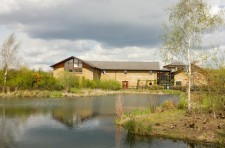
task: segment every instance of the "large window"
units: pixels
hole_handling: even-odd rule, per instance
[[[70,59],[70,60],[65,62],[64,65],[64,67],[65,71],[74,72],[82,72],[82,61],[81,61],[77,59]]]

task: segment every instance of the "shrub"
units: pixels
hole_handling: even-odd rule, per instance
[[[174,102],[170,100],[165,100],[167,101],[164,101],[162,105],[161,105],[163,109],[168,110],[175,109],[175,103]]]
[[[164,86],[156,85],[151,85],[153,86],[149,86],[148,89],[153,90],[163,90],[164,88]]]
[[[59,80],[60,85],[62,85],[65,90],[68,91],[69,91],[71,87],[74,87],[79,88],[80,86],[80,81],[79,77],[72,74],[70,74],[66,72],[63,74],[64,75],[60,77]]]
[[[121,89],[121,86],[119,82],[114,80],[102,80],[104,81],[99,81],[99,83],[97,87],[105,90],[117,90]]]

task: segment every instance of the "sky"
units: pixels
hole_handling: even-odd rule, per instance
[[[163,29],[162,24],[167,21],[168,15],[165,10],[175,4],[179,0],[0,0],[0,43],[1,45],[12,32],[16,34],[17,40],[20,44],[19,55],[22,64],[28,66],[33,69],[51,70],[49,66],[70,56],[75,56],[85,60],[104,61],[159,61],[162,67],[163,63],[158,50],[162,47],[162,42],[160,38]],[[204,40],[204,45],[206,48],[206,52],[210,52],[212,44],[221,48],[225,48],[225,26],[208,35]],[[206,0],[212,7],[211,12],[215,13],[221,10],[225,10],[225,0]]]

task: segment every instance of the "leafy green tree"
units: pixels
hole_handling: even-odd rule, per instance
[[[176,5],[168,9],[169,15],[169,20],[168,24],[164,25],[164,31],[162,35],[164,46],[161,50],[162,56],[164,61],[172,60],[177,59],[184,59],[188,66],[188,111],[191,112],[191,91],[190,93],[191,85],[191,75],[192,51],[197,49],[200,47],[204,34],[210,31],[212,31],[223,23],[222,16],[221,18],[221,13],[214,14],[210,13],[210,8],[207,3],[202,0],[180,0]]]
[[[3,44],[1,48],[0,54],[1,58],[1,63],[3,67],[4,73],[4,78],[3,89],[3,93],[5,90],[5,86],[7,81],[8,71],[9,69],[14,68],[17,66],[18,66],[17,53],[17,51],[19,47],[19,43],[16,43],[16,38],[14,34],[12,33]]]

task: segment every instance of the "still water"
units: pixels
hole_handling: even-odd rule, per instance
[[[198,148],[205,147],[214,147],[200,144],[186,142],[184,141],[177,141],[153,137],[141,137],[132,135],[128,135],[124,129],[120,127],[116,127],[113,123],[115,119],[115,103],[116,95],[111,96],[89,97],[75,98],[43,99],[0,99],[0,148],[70,148],[74,147],[85,148],[110,148],[135,147],[168,148],[179,148],[194,147]],[[176,101],[179,99],[174,95],[138,95],[130,94],[128,95],[122,95],[123,102],[126,109],[139,108],[147,108],[152,101],[159,104],[168,99]]]

